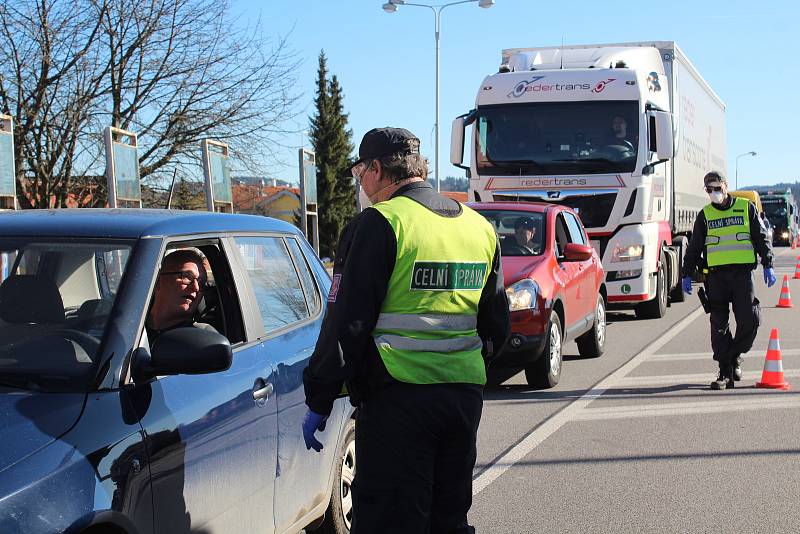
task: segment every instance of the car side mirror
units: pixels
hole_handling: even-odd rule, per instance
[[[565,247],[563,256],[565,261],[584,261],[588,260],[592,257],[593,249],[591,246],[577,243],[568,243]]]
[[[229,340],[217,332],[194,327],[183,327],[170,330],[158,336],[153,344],[148,357],[141,355],[137,358],[137,374],[143,374],[153,376],[187,374],[204,374],[224,371],[230,368],[232,361],[232,351]]]

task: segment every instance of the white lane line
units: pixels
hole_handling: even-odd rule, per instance
[[[654,405],[625,406],[604,408],[587,408],[573,418],[573,421],[585,421],[636,418],[680,415],[687,416],[702,414],[749,411],[759,411],[769,409],[800,409],[800,397],[795,395],[788,397],[781,397],[769,399],[739,399],[731,401],[710,401],[706,400],[697,402],[669,403]]]
[[[712,352],[696,352],[694,353],[653,354],[646,359],[649,361],[653,361],[668,360],[672,361],[693,360],[698,360],[705,359],[712,360]],[[742,358],[765,358],[766,354],[766,348],[762,351],[752,351],[742,354]],[[800,349],[781,349],[781,356],[791,356],[800,355]]]
[[[690,324],[704,314],[702,308],[698,307],[630,360],[604,379],[599,382],[585,394],[571,403],[551,417],[524,437],[520,442],[491,464],[473,481],[473,496],[477,495],[493,482],[526,456],[535,448],[569,421],[573,420],[575,415],[604,393],[611,386],[617,382],[648,357],[657,351],[678,335]]]
[[[645,385],[686,384],[694,384],[694,383],[706,385],[716,376],[716,369],[712,372],[692,374],[687,374],[652,376],[627,376],[619,379],[613,385],[617,387],[625,387]],[[744,371],[742,378],[743,381],[756,381],[761,379],[762,371]],[[800,370],[784,370],[784,376],[788,378],[800,376]],[[739,387],[748,387],[748,385],[743,385]]]

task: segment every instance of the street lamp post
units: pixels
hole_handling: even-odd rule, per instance
[[[440,192],[439,157],[439,67],[440,45],[440,18],[442,10],[447,7],[460,4],[471,3],[478,3],[479,7],[484,8],[488,8],[494,5],[494,0],[463,0],[442,5],[433,5],[409,3],[404,0],[390,0],[381,7],[388,13],[395,13],[400,5],[405,6],[422,7],[430,9],[434,13],[435,19],[435,168],[435,176],[436,190]]]
[[[754,151],[750,151],[739,155],[736,157],[735,172],[735,189],[739,190],[738,189],[738,162],[741,157],[746,156],[755,156],[758,154]]]

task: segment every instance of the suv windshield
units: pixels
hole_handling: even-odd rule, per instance
[[[131,249],[130,244],[109,242],[43,241],[0,239],[0,385],[47,391],[83,390],[88,386],[94,375],[98,350]]]
[[[502,256],[533,256],[542,254],[544,247],[544,237],[545,233],[543,213],[535,212],[508,210],[488,210],[484,209],[477,211],[488,220],[496,230],[499,238]]]
[[[555,102],[483,106],[478,109],[476,148],[478,173],[483,174],[506,175],[550,175],[631,172],[635,167],[639,142],[638,119],[638,101],[592,101],[588,102]]]

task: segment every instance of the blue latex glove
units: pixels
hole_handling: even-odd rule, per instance
[[[691,295],[692,293],[692,278],[687,276],[687,277],[682,278],[682,288],[685,293]]]
[[[765,268],[763,273],[764,277],[764,281],[768,288],[773,286],[777,282],[776,276],[772,267],[768,268]]]
[[[320,452],[323,447],[322,443],[317,440],[314,435],[316,431],[324,431],[328,416],[321,415],[309,409],[303,418],[302,427],[303,436],[307,449],[313,448],[316,452]]]

